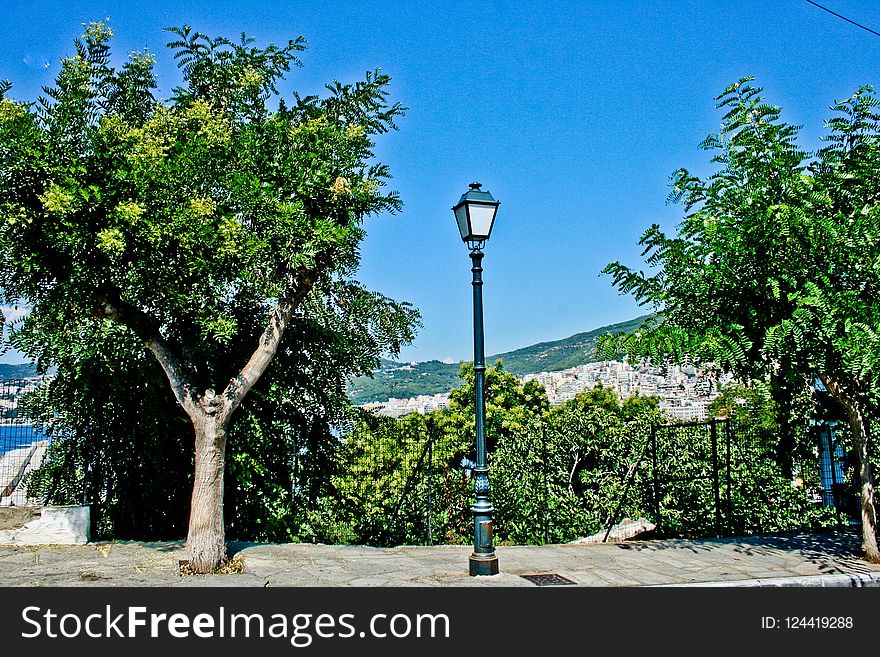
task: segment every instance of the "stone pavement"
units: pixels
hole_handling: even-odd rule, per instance
[[[850,531],[837,533],[694,540],[673,539],[602,544],[574,544],[497,547],[501,573],[491,577],[470,577],[467,573],[470,546],[408,546],[389,548],[300,544],[230,544],[230,552],[243,562],[244,573],[222,575],[180,575],[179,561],[188,558],[183,543],[108,542],[71,546],[0,546],[0,587],[105,586],[164,587],[192,586],[319,587],[350,586],[377,587],[536,586],[522,575],[557,574],[581,586],[880,586],[880,567],[858,559],[859,537]]]

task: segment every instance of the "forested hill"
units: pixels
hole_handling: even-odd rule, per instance
[[[0,380],[4,380],[17,379],[31,377],[36,375],[36,367],[32,364],[16,364],[0,363]]]
[[[394,398],[403,398],[447,392],[461,383],[458,375],[460,364],[448,364],[436,360],[412,364],[408,364],[382,359],[381,368],[373,372],[373,377],[357,377],[349,383],[349,395],[355,405]],[[605,326],[556,341],[544,342],[508,352],[487,357],[486,362],[490,365],[500,358],[503,362],[504,369],[520,376],[543,371],[557,371],[596,361],[595,350],[598,337],[606,333],[632,332],[649,316],[645,315],[622,323]]]

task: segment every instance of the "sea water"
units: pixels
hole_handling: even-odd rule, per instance
[[[34,442],[47,439],[44,433],[38,429],[29,425],[23,424],[0,423],[0,456],[12,450],[30,446]]]

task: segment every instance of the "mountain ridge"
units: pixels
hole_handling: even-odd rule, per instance
[[[11,364],[9,363],[0,363],[0,380],[19,379],[33,377],[37,375],[37,370],[35,365],[30,363]]]
[[[447,392],[462,383],[458,375],[461,363],[450,364],[435,360],[414,363],[403,363],[382,358],[380,368],[374,371],[372,376],[357,377],[350,381],[348,391],[350,398],[354,404],[384,401],[390,398],[403,398]],[[545,371],[559,371],[598,360],[594,356],[597,338],[605,333],[632,332],[652,315],[643,315],[626,321],[603,326],[556,340],[542,342],[487,357],[487,364],[493,364],[498,358],[502,360],[504,369],[518,376]]]

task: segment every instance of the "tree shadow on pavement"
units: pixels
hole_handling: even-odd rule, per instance
[[[853,530],[810,534],[801,533],[705,539],[668,539],[618,544],[618,548],[643,552],[648,551],[686,550],[695,553],[719,551],[729,551],[739,555],[752,556],[771,556],[783,558],[789,555],[818,566],[821,572],[830,574],[839,573],[865,573],[876,572],[861,558],[860,535]]]

